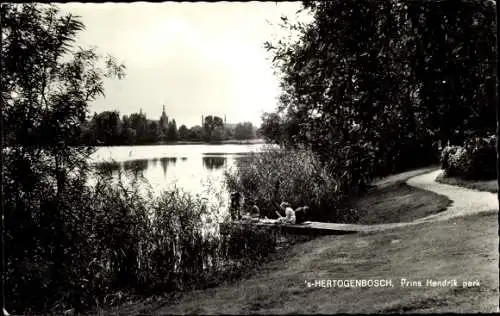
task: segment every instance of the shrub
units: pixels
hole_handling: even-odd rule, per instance
[[[497,178],[496,163],[497,156],[496,147],[496,134],[488,137],[475,137],[470,139],[464,144],[469,156],[469,167],[466,174],[466,178],[473,180],[489,180]]]
[[[276,217],[275,212],[280,201],[286,200],[295,208],[300,206],[307,205],[311,208],[311,216],[316,219],[324,219],[341,220],[337,211],[345,196],[341,191],[341,185],[337,179],[333,178],[326,168],[313,152],[305,150],[286,150],[267,148],[264,152],[240,158],[236,164],[236,168],[225,173],[229,189],[242,192],[245,196],[255,201],[263,214],[269,217]]]
[[[452,146],[448,146],[444,147],[441,153],[440,162],[443,170],[448,170],[449,166],[449,156],[455,154],[459,146],[450,145]]]
[[[467,140],[463,146],[448,146],[443,149],[441,157],[441,164],[446,176],[455,177],[460,177],[469,180],[488,180],[495,179],[497,175],[496,170],[496,135],[486,137],[472,137]]]
[[[468,171],[469,164],[468,159],[468,154],[465,148],[458,146],[456,150],[452,151],[448,157],[448,163],[447,176],[457,176],[462,177],[466,175]]]

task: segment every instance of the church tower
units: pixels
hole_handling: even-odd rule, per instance
[[[163,129],[167,129],[168,125],[168,116],[166,114],[165,105],[163,105],[163,109],[162,114],[160,118],[160,125]]]

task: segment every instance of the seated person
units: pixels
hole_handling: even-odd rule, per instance
[[[245,201],[244,205],[240,219],[245,220],[247,220],[258,221],[260,217],[260,211],[256,204],[254,200],[249,199],[248,201]]]
[[[288,224],[295,224],[296,222],[296,217],[295,213],[288,202],[283,202],[280,204],[280,208],[284,211],[286,217],[282,217],[280,213],[276,211],[277,216],[278,214],[278,218],[277,222],[279,223]]]
[[[295,211],[296,219],[296,223],[299,224],[305,222],[308,217],[310,209],[308,206],[304,206],[297,208]]]
[[[256,204],[254,200],[248,202],[249,206],[248,211],[249,215],[253,218],[259,218],[261,217],[260,210]]]
[[[231,218],[233,221],[241,219],[240,208],[242,196],[243,195],[239,192],[233,192],[232,194],[231,192],[230,203],[230,212]]]

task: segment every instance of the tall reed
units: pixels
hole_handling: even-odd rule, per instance
[[[236,167],[225,172],[226,181],[230,190],[243,192],[244,196],[256,202],[264,216],[276,217],[275,212],[280,201],[287,201],[295,208],[307,204],[311,209],[310,219],[319,220],[330,220],[340,222],[355,222],[356,214],[344,210],[342,206],[347,196],[342,190],[342,182],[331,174],[328,169],[313,152],[306,150],[288,150],[269,147],[262,152],[254,153],[247,157],[237,159]]]

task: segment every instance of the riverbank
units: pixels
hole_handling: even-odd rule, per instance
[[[291,249],[286,259],[266,264],[252,277],[229,286],[194,292],[181,298],[174,304],[155,303],[119,309],[119,314],[228,314],[262,313],[267,314],[300,314],[371,313],[432,312],[436,313],[451,312],[496,312],[498,307],[498,257],[497,214],[492,212],[442,222],[428,223],[417,226],[367,234],[323,237],[297,246]],[[323,279],[349,280],[376,279],[390,280],[393,286],[364,288],[329,288],[306,286],[305,280],[314,281]],[[427,286],[427,280],[446,280],[457,280],[457,287],[439,287]],[[416,282],[413,286],[401,285],[403,279]],[[463,286],[464,281],[479,282],[469,288]],[[419,288],[418,281],[424,284]]]
[[[445,196],[428,191],[419,189],[411,186],[406,183],[408,179],[437,170],[438,166],[432,166],[392,175],[374,182],[375,188],[368,191],[366,195],[353,201],[352,205],[358,212],[359,219],[356,224],[369,225],[408,222],[430,215],[439,213],[445,210],[451,204],[451,200]]]
[[[203,141],[185,141],[165,142],[161,142],[145,144],[127,144],[107,145],[95,146],[98,147],[114,147],[147,146],[172,145],[245,145],[262,144],[266,144],[266,141],[263,139],[251,139],[249,140],[233,140],[213,141],[209,142]]]
[[[120,307],[104,314],[176,314],[193,313],[202,314],[293,313],[412,312],[477,311],[490,312],[498,309],[498,257],[497,210],[480,214],[434,222],[423,222],[417,225],[350,235],[321,237],[292,247],[282,256],[262,265],[249,277],[215,288],[197,291],[171,299],[151,300]],[[384,288],[333,288],[307,287],[305,281],[316,279],[391,279],[393,286]],[[459,285],[455,288],[445,287],[417,287],[401,286],[401,278],[424,282],[428,279],[456,279]],[[418,207],[435,199],[433,194],[426,195],[417,189],[403,193],[414,204],[407,207]],[[406,176],[383,182],[382,187],[389,190],[405,190],[400,183]],[[391,213],[390,197],[385,196],[386,203],[375,204],[372,209],[373,215],[382,212]],[[464,289],[463,282],[479,280],[479,285]],[[375,199],[373,194],[360,199]],[[420,193],[419,199],[411,198]]]

